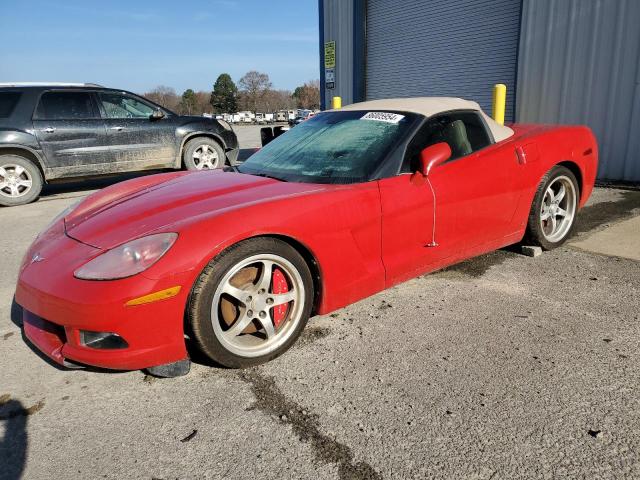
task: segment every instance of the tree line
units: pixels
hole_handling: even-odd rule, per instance
[[[320,109],[320,80],[312,80],[297,87],[294,91],[274,89],[268,75],[257,71],[249,71],[240,79],[237,86],[229,74],[223,73],[219,75],[210,92],[203,91],[186,90],[179,96],[173,88],[161,85],[142,95],[148,99],[170,110],[186,115],[201,115],[205,113],[234,113],[240,111],[262,112],[266,113],[297,108],[312,109]]]

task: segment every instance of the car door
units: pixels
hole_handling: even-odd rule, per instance
[[[41,95],[32,120],[34,129],[47,163],[54,177],[65,177],[88,174],[95,172],[95,166],[101,164],[109,157],[109,145],[104,122],[99,114],[91,93],[87,91],[53,90],[46,91]]]
[[[462,112],[438,116],[426,122],[408,146],[401,175],[380,181],[382,220],[382,251],[388,283],[393,284],[434,268],[480,253],[489,245],[494,244],[515,231],[513,218],[520,196],[520,172],[512,142],[507,140],[494,145],[481,116],[474,112]],[[428,146],[441,142],[448,143],[452,151],[452,158],[432,171],[427,179],[411,172],[416,171],[420,152]]]
[[[175,164],[177,152],[176,127],[175,116],[165,112],[163,118],[154,118],[153,115],[157,107],[133,95],[123,92],[109,92],[98,92],[98,100],[101,113],[104,118],[113,155],[111,161],[123,170],[138,170],[173,167]]]

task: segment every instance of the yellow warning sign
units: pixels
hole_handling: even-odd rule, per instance
[[[335,50],[335,41],[328,41],[330,42],[325,42],[324,47],[324,56],[325,68],[335,68],[336,63]]]

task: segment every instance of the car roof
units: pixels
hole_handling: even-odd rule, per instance
[[[102,88],[102,86],[94,83],[78,83],[56,82],[3,82],[5,83],[0,83],[0,87],[98,87]]]
[[[410,97],[406,98],[397,98],[373,100],[351,104],[342,108],[342,110],[386,110],[416,113],[429,117],[442,113],[458,110],[471,110],[479,112],[483,117],[487,125],[491,131],[496,142],[503,140],[513,135],[513,130],[508,127],[499,124],[483,112],[478,103],[460,98],[452,97]]]

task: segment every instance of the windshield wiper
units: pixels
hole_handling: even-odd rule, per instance
[[[250,175],[258,176],[261,177],[268,178],[284,182],[286,182],[287,181],[281,178],[265,173],[250,173]]]

